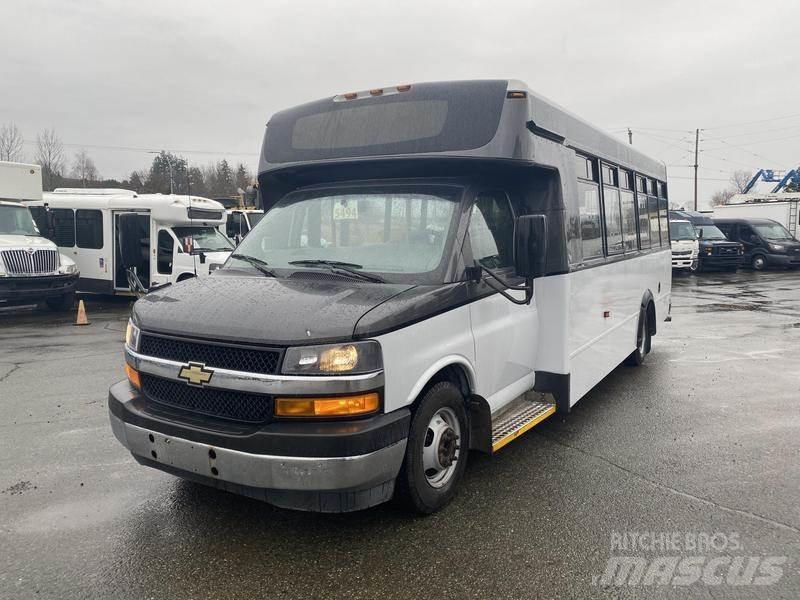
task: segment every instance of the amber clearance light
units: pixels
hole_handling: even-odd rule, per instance
[[[130,383],[137,389],[141,389],[141,385],[140,376],[139,372],[126,363],[125,368],[126,375]]]
[[[275,415],[279,417],[341,417],[362,415],[376,412],[380,406],[378,393],[368,393],[352,396],[307,398],[300,397],[284,398],[276,398],[275,403]]]

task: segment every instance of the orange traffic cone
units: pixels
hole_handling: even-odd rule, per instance
[[[75,325],[78,326],[89,325],[90,321],[88,319],[85,308],[84,301],[81,299],[79,302],[78,310]]]

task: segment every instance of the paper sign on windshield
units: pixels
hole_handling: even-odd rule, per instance
[[[358,201],[354,199],[350,200],[338,201],[335,204],[333,210],[333,220],[358,220]]]

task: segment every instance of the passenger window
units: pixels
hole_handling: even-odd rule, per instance
[[[615,188],[604,186],[604,206],[607,254],[616,254],[623,251],[622,225],[621,218],[620,198],[619,191]]]
[[[76,243],[79,248],[90,249],[103,249],[103,223],[102,212],[99,210],[87,210],[79,209],[75,211],[76,234]]]
[[[583,261],[603,256],[602,230],[599,189],[598,185],[580,181],[578,185],[579,195],[579,207],[582,247]]]
[[[157,271],[161,274],[172,274],[173,263],[174,239],[167,230],[163,229],[159,231],[157,239]]]
[[[480,193],[476,198],[470,219],[469,236],[473,258],[486,268],[495,269],[500,269],[513,266],[513,249],[514,217],[508,197],[502,192]]]
[[[648,202],[651,246],[654,247],[662,245],[660,238],[659,209],[658,208],[658,198],[651,196],[647,198]]]
[[[53,234],[52,241],[59,247],[75,247],[75,212],[71,209],[51,209],[53,228]]]
[[[650,230],[650,222],[648,214],[648,204],[647,197],[640,193],[637,194],[638,206],[638,212],[639,216],[638,221],[638,226],[640,241],[640,249],[648,249],[651,247]]]
[[[626,252],[637,249],[637,225],[634,194],[626,190],[621,190],[620,194],[622,217],[623,245]]]

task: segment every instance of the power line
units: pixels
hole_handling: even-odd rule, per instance
[[[724,144],[729,147],[738,148],[744,148],[751,144],[739,145],[732,144],[720,138],[708,138],[712,141],[720,142]],[[765,160],[773,164],[779,164],[779,161],[773,161],[770,159],[749,150],[740,150],[746,152],[760,159]],[[712,148],[710,149],[706,149],[712,151],[722,149],[720,148]],[[800,133],[796,136],[791,137],[800,137]]]
[[[165,146],[148,148],[112,145],[90,144],[62,143],[66,147],[102,149],[118,151],[141,152],[146,153],[155,151],[160,152]],[[259,154],[256,152],[239,152],[181,149],[170,149],[169,151],[173,153],[192,154],[201,154],[221,156],[249,156],[254,157]],[[34,145],[37,143],[32,140],[24,140],[25,144]]]
[[[738,127],[752,124],[756,124],[792,118],[800,116],[800,113],[796,113],[794,114],[777,117],[733,124],[726,125],[710,128],[706,128],[706,130],[713,130],[726,129]]]
[[[753,131],[745,133],[740,133],[726,136],[726,139],[736,138],[762,134],[769,133],[777,132],[781,131],[784,132],[788,129],[795,129],[800,127],[800,123],[795,124],[791,124],[783,127],[771,129]]]

